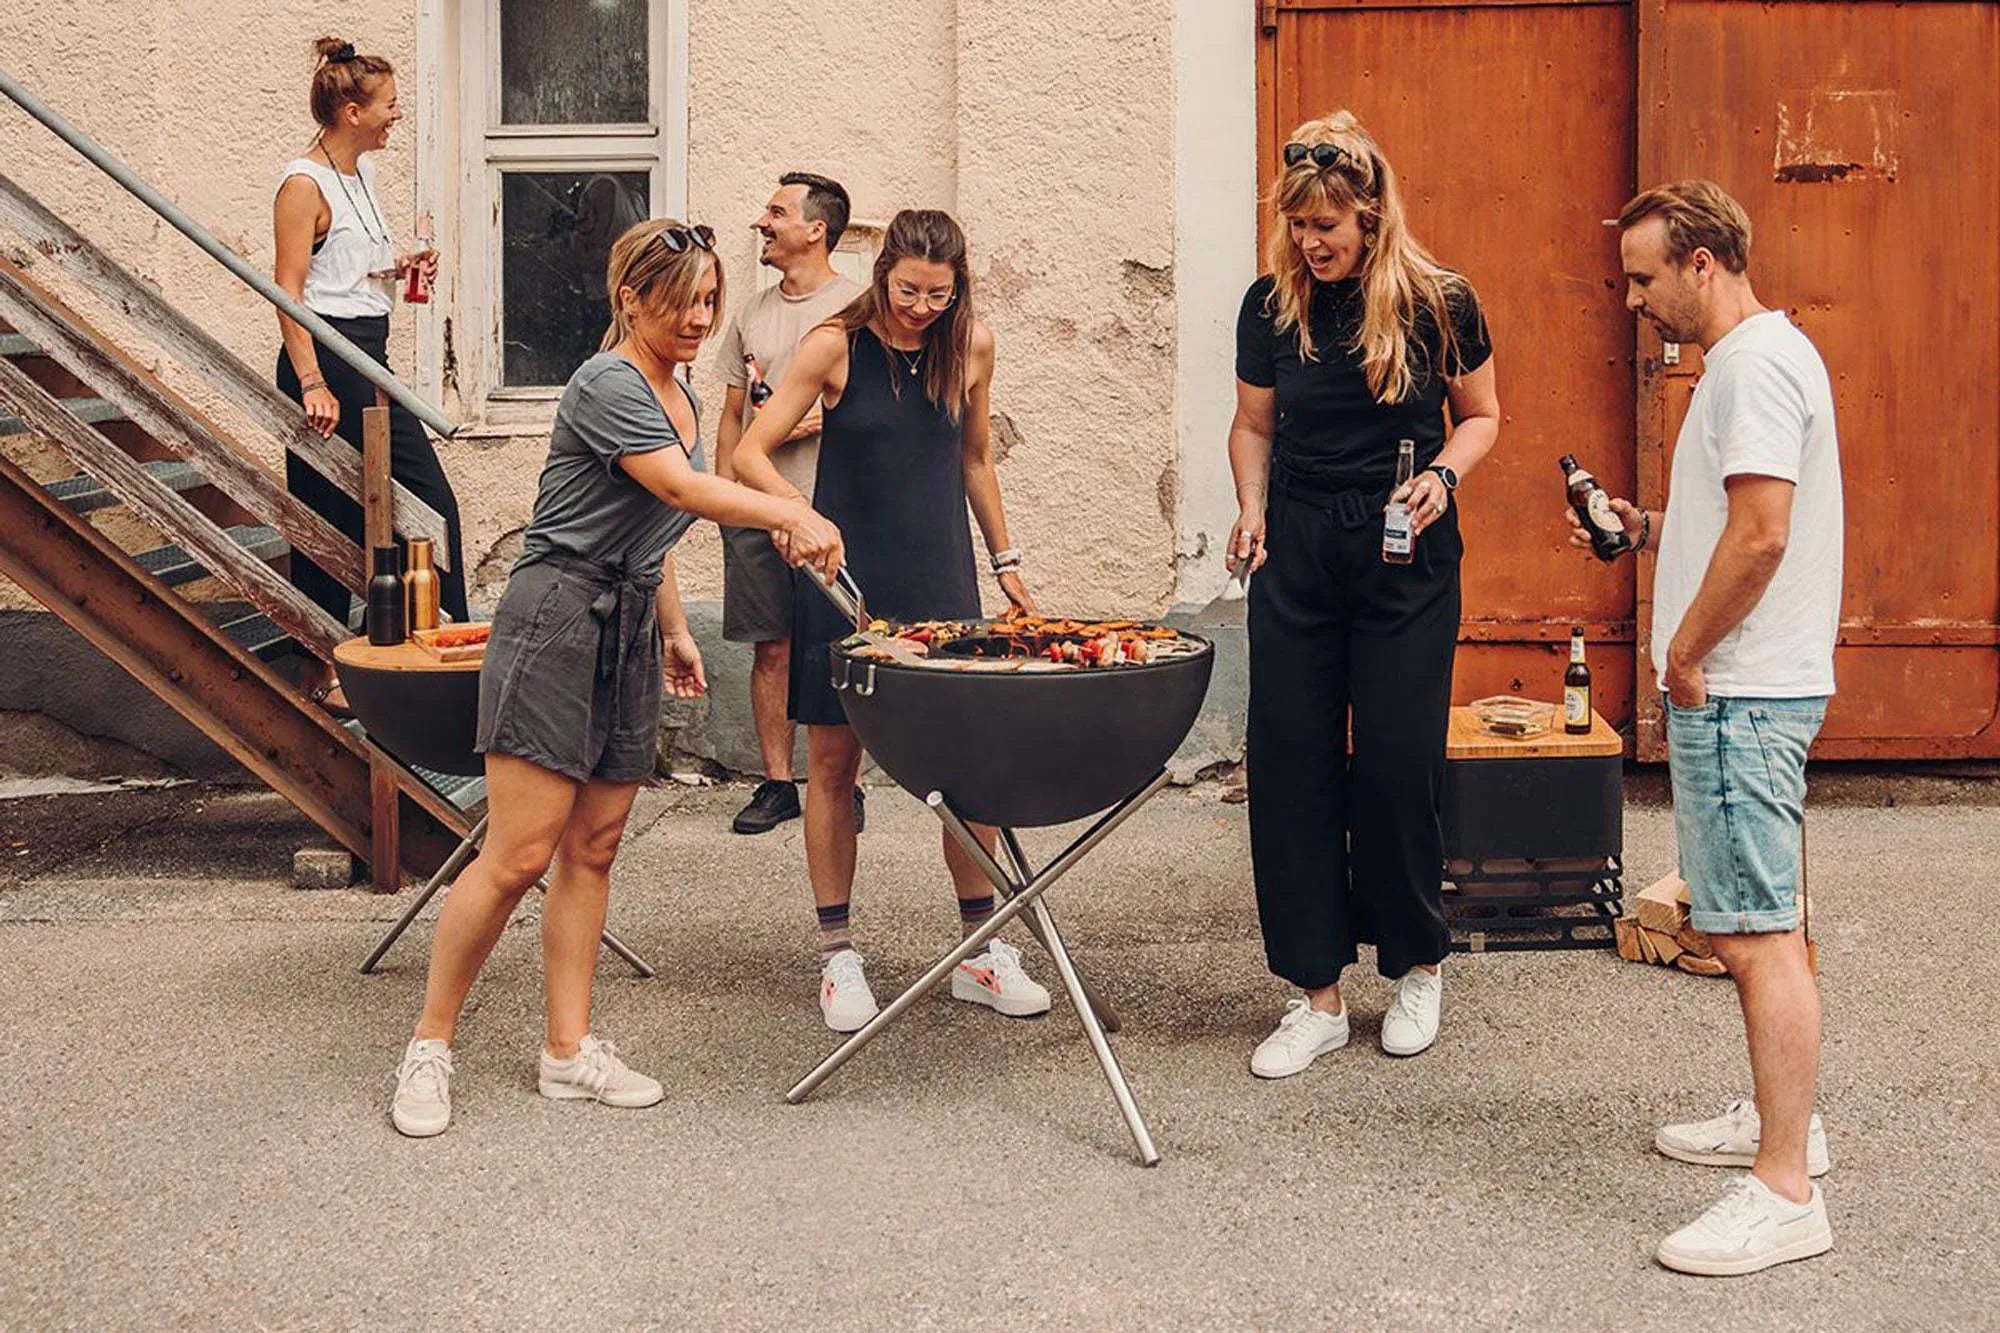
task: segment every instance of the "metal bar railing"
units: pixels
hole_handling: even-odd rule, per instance
[[[44,103],[4,71],[0,69],[0,91],[54,133],[279,310],[308,330],[316,340],[439,435],[450,438],[459,428],[442,411],[412,391],[372,357],[353,345],[318,315],[305,307],[268,277],[222,245],[205,228],[164,197],[72,123]]]

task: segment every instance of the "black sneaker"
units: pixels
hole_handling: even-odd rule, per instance
[[[866,822],[866,804],[865,791],[858,785],[854,788],[853,807],[854,828],[857,836],[865,830]]]
[[[734,818],[731,827],[736,834],[761,834],[801,815],[801,808],[796,785],[788,780],[767,779],[758,785],[748,803]]]

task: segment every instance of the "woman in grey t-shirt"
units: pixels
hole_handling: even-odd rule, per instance
[[[424,1008],[399,1070],[391,1118],[404,1135],[434,1136],[449,1124],[450,1043],[468,990],[519,899],[555,863],[543,915],[547,1034],[538,1069],[542,1095],[642,1108],[662,1098],[661,1084],[630,1069],[590,1028],[591,986],[608,897],[610,871],[638,785],[653,769],[663,689],[694,698],[706,687],[699,653],[687,626],[674,574],[672,547],[696,518],[767,530],[790,560],[830,579],[843,559],[839,530],[804,502],[770,497],[701,471],[697,403],[676,372],[693,359],[722,313],[723,277],[709,230],[656,219],[631,228],[612,246],[606,285],[615,320],[600,351],[573,374],[561,400],[525,543],[498,609],[481,675],[478,746],[486,758],[490,825],[484,848],[453,884],[435,934]]]

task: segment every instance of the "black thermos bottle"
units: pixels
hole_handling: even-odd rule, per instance
[[[365,615],[366,632],[371,645],[391,646],[403,643],[406,639],[405,594],[400,572],[400,554],[398,546],[373,547],[373,571],[368,587]]]

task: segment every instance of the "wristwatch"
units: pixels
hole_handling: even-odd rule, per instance
[[[1450,466],[1440,463],[1434,463],[1424,470],[1438,476],[1444,485],[1448,493],[1455,493],[1459,486],[1460,480],[1459,474]]]

